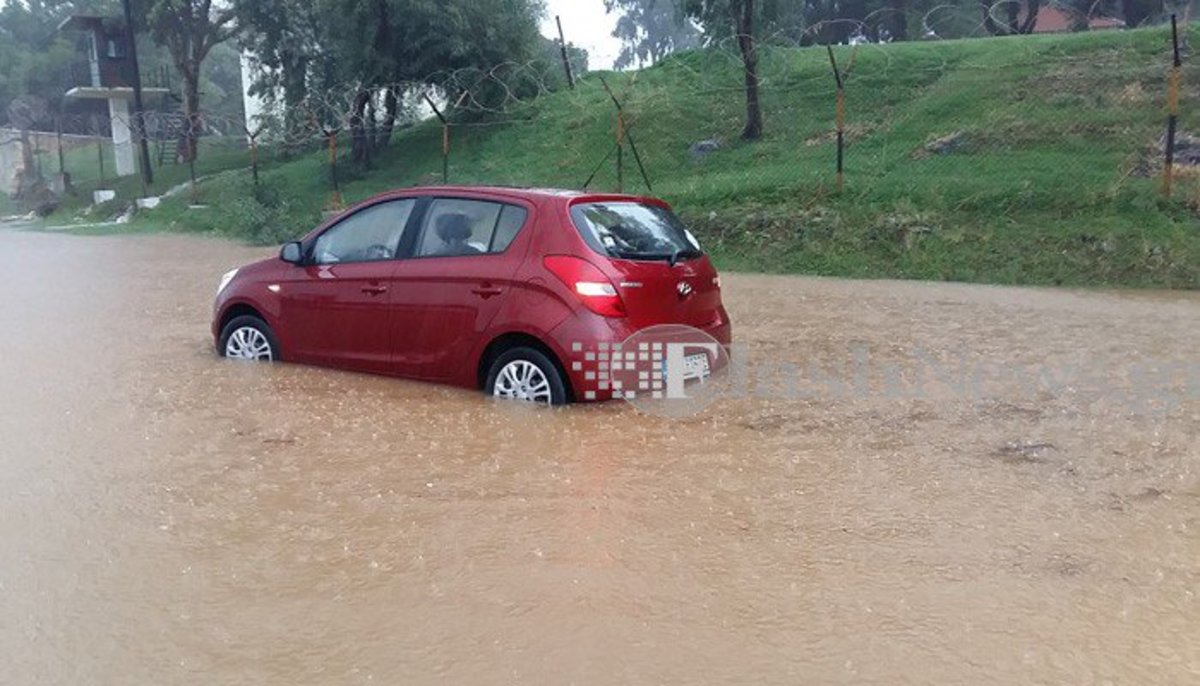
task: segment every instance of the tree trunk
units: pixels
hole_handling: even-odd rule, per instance
[[[746,103],[746,122],[742,137],[747,140],[757,140],[763,136],[763,119],[759,95],[758,56],[753,34],[754,0],[742,0],[730,3],[739,49],[742,56],[744,67]]]
[[[1019,20],[1020,6],[1019,2],[1010,2],[1005,5],[1006,15],[1006,28],[1008,34],[1014,34],[1019,32]]]
[[[865,35],[872,40],[876,40],[874,27],[865,26],[865,22],[868,12],[866,0],[840,0],[838,5],[841,9],[839,18],[850,21],[839,22],[845,29],[847,39],[859,34]]]
[[[308,96],[307,84],[308,62],[305,57],[289,52],[282,54],[281,62],[284,105],[284,147],[289,153],[293,152],[300,146],[300,142],[310,139],[311,123],[306,115],[304,104]]]
[[[1002,31],[996,23],[991,13],[993,7],[985,2],[982,7],[984,18],[984,26],[987,32],[991,35],[998,35]]]
[[[1149,16],[1151,11],[1149,3],[1145,0],[1122,0],[1121,5],[1123,18],[1127,28],[1135,28],[1141,25]]]
[[[377,138],[376,94],[376,92],[373,88],[368,94],[365,112],[365,122],[364,131],[365,137],[364,146],[366,150],[367,158],[366,162],[369,165],[374,152],[376,148],[375,145]]]
[[[1031,34],[1036,26],[1040,7],[1040,0],[1026,0],[1026,8],[1027,14],[1024,21],[1019,28],[1019,33],[1024,34]]]
[[[386,89],[384,97],[384,106],[385,110],[384,119],[380,126],[375,146],[377,150],[385,148],[389,145],[394,129],[394,127],[398,112],[399,98],[396,90],[397,86],[391,86]]]
[[[907,0],[890,0],[892,10],[889,31],[892,40],[898,42],[908,40]]]
[[[182,144],[180,154],[183,162],[190,162],[196,159],[198,152],[198,139],[200,135],[202,126],[202,119],[200,110],[199,75],[198,65],[191,65],[190,68],[182,70],[183,88],[184,123],[181,138]]]
[[[365,166],[369,163],[370,155],[370,142],[367,134],[364,115],[370,96],[370,91],[366,89],[360,89],[356,95],[353,102],[349,124],[351,136],[351,161],[357,165]]]

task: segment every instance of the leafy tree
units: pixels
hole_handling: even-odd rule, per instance
[[[261,68],[250,92],[265,98],[268,103],[281,106],[284,130],[288,132],[299,131],[308,125],[304,104],[309,94],[311,81],[317,80],[317,89],[333,85],[318,80],[321,76],[331,76],[333,68],[329,65],[327,29],[316,4],[308,0],[237,0],[234,4],[238,24],[246,29],[239,34],[239,41]]]
[[[138,0],[137,16],[142,17],[155,40],[166,48],[182,82],[182,100],[187,123],[182,154],[185,160],[195,159],[197,139],[203,125],[200,104],[201,67],[212,49],[232,36],[235,13],[232,7],[214,5],[213,0]]]
[[[453,92],[462,82],[450,77],[453,71],[469,69],[487,70],[506,62],[526,63],[537,58],[543,45],[536,23],[543,9],[539,0],[294,0],[240,0],[237,11],[249,34],[246,40],[264,63],[279,70],[287,101],[298,104],[309,83],[320,83],[324,102],[339,111],[327,115],[339,118],[346,112],[352,140],[352,159],[367,165],[374,150],[387,143],[403,100],[421,89],[440,89],[451,104],[464,94]],[[473,101],[507,96],[507,90],[482,79],[478,91],[470,94]],[[306,5],[297,15],[287,15],[288,7]],[[280,84],[265,80],[259,88],[272,88]],[[345,94],[345,103],[331,96]]]
[[[635,65],[642,66],[659,60],[677,50],[695,47],[700,44],[700,32],[685,16],[672,0],[605,0],[605,7],[608,13],[620,13],[616,27],[612,35],[623,43],[615,64],[616,68],[622,69]]]
[[[727,34],[736,41],[743,63],[746,121],[742,136],[745,140],[757,140],[763,135],[763,117],[759,94],[760,86],[758,71],[758,51],[755,34],[756,23],[759,18],[758,11],[762,9],[757,0],[682,0],[684,11],[703,26],[710,39]]]
[[[543,84],[553,90],[566,86],[566,76],[562,67],[562,58],[559,40],[542,37],[540,53],[537,69],[543,76]],[[568,41],[567,46],[568,59],[573,77],[578,78],[589,71],[590,54],[587,50]]]

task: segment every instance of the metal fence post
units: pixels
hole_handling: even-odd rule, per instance
[[[450,123],[426,92],[424,98],[442,125],[442,168],[443,185],[448,184],[448,172],[450,145]]]
[[[624,193],[624,184],[623,175],[625,127],[624,116],[623,112],[618,111],[617,116],[616,142],[617,146],[616,168],[617,180],[617,193]]]
[[[844,83],[831,46],[827,45],[827,51],[836,86],[835,105],[836,151],[836,187],[839,193],[843,190],[844,184],[844,118],[845,114]]]
[[[1163,195],[1167,198],[1171,198],[1173,186],[1173,171],[1175,152],[1177,123],[1179,111],[1179,95],[1181,64],[1177,20],[1176,14],[1171,14],[1171,21],[1173,58],[1168,87],[1168,101],[1167,106],[1168,112],[1167,129],[1165,145],[1165,157],[1163,181]]]

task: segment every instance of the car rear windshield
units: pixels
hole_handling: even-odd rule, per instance
[[[703,253],[697,240],[673,213],[659,206],[627,201],[583,203],[572,207],[572,218],[579,232],[592,249],[601,254],[621,259],[674,261],[700,257]]]

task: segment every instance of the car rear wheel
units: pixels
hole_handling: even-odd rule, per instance
[[[497,357],[490,366],[485,389],[493,397],[547,405],[563,405],[567,399],[566,387],[561,373],[553,361],[540,351],[527,347],[519,347],[507,351]]]
[[[271,328],[263,321],[257,317],[248,315],[234,318],[224,328],[220,337],[219,352],[224,357],[237,360],[271,362],[280,359],[278,342]]]

